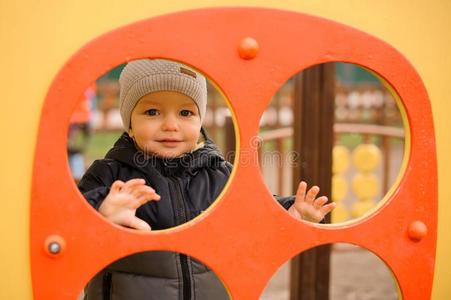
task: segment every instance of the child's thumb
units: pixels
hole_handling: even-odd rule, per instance
[[[122,187],[124,184],[124,182],[119,180],[117,180],[112,184],[111,189],[111,191],[114,192],[119,192]]]
[[[151,231],[151,228],[149,224],[143,220],[136,217],[134,217],[130,219],[129,224],[125,224],[125,225],[138,230],[147,231]]]

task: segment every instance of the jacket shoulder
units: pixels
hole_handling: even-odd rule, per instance
[[[120,162],[112,159],[98,159],[100,160],[95,160],[87,170],[81,179],[78,186],[79,190],[83,193],[96,188],[100,186],[110,187],[115,180],[116,175],[117,171],[120,167]]]

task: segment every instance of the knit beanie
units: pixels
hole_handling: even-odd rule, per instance
[[[205,77],[192,69],[180,63],[161,59],[142,59],[129,62],[122,71],[119,79],[120,91],[120,112],[124,128],[128,131],[131,125],[131,115],[132,111],[140,99],[149,93],[161,91],[172,91],[181,93],[190,97],[194,101],[198,108],[201,121],[202,122],[205,116],[207,100],[207,89]]]

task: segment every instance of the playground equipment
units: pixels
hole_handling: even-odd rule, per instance
[[[30,261],[33,294],[36,299],[74,299],[89,279],[104,266],[121,257],[141,251],[162,250],[178,251],[197,258],[211,267],[223,281],[233,299],[257,299],[270,277],[281,264],[302,251],[325,243],[346,242],[356,244],[373,252],[382,258],[395,275],[404,299],[429,299],[432,293],[436,247],[438,190],[435,139],[431,106],[423,81],[405,57],[388,44],[359,30],[327,20],[294,12],[254,8],[215,8],[188,11],[151,18],[103,34],[76,52],[59,71],[48,91],[41,114],[33,165],[30,216]],[[73,182],[67,165],[66,138],[70,116],[83,91],[106,70],[121,63],[141,57],[163,57],[184,62],[195,67],[213,79],[229,100],[234,116],[238,152],[232,177],[220,198],[205,214],[177,228],[145,234],[115,227],[105,221],[84,201]],[[409,155],[402,179],[387,201],[372,215],[353,223],[335,226],[307,224],[293,219],[275,202],[262,180],[257,165],[240,164],[240,154],[245,153],[257,154],[249,141],[257,134],[260,117],[272,95],[292,75],[310,66],[331,61],[345,61],[361,65],[373,71],[387,81],[400,98],[409,124],[408,138]],[[447,295],[446,287],[438,286],[437,295]],[[302,237],[293,241],[292,236]]]

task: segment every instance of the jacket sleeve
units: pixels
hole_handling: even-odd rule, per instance
[[[285,197],[276,195],[273,195],[275,198],[279,203],[282,206],[287,210],[293,205],[295,198],[295,196],[289,196]],[[231,172],[233,167],[233,166],[230,162],[226,161],[224,163],[226,168],[229,172],[229,176]]]
[[[230,176],[231,172],[232,172],[233,166],[230,162],[225,160],[224,162],[223,160],[223,165],[228,172],[228,176]]]
[[[88,169],[79,182],[78,187],[80,191],[92,207],[97,210],[109,192],[111,185],[114,181],[113,173],[109,165],[103,160],[96,160]]]
[[[273,195],[275,198],[279,203],[282,206],[287,210],[293,205],[295,198],[295,196],[290,196],[284,197],[276,195]]]

